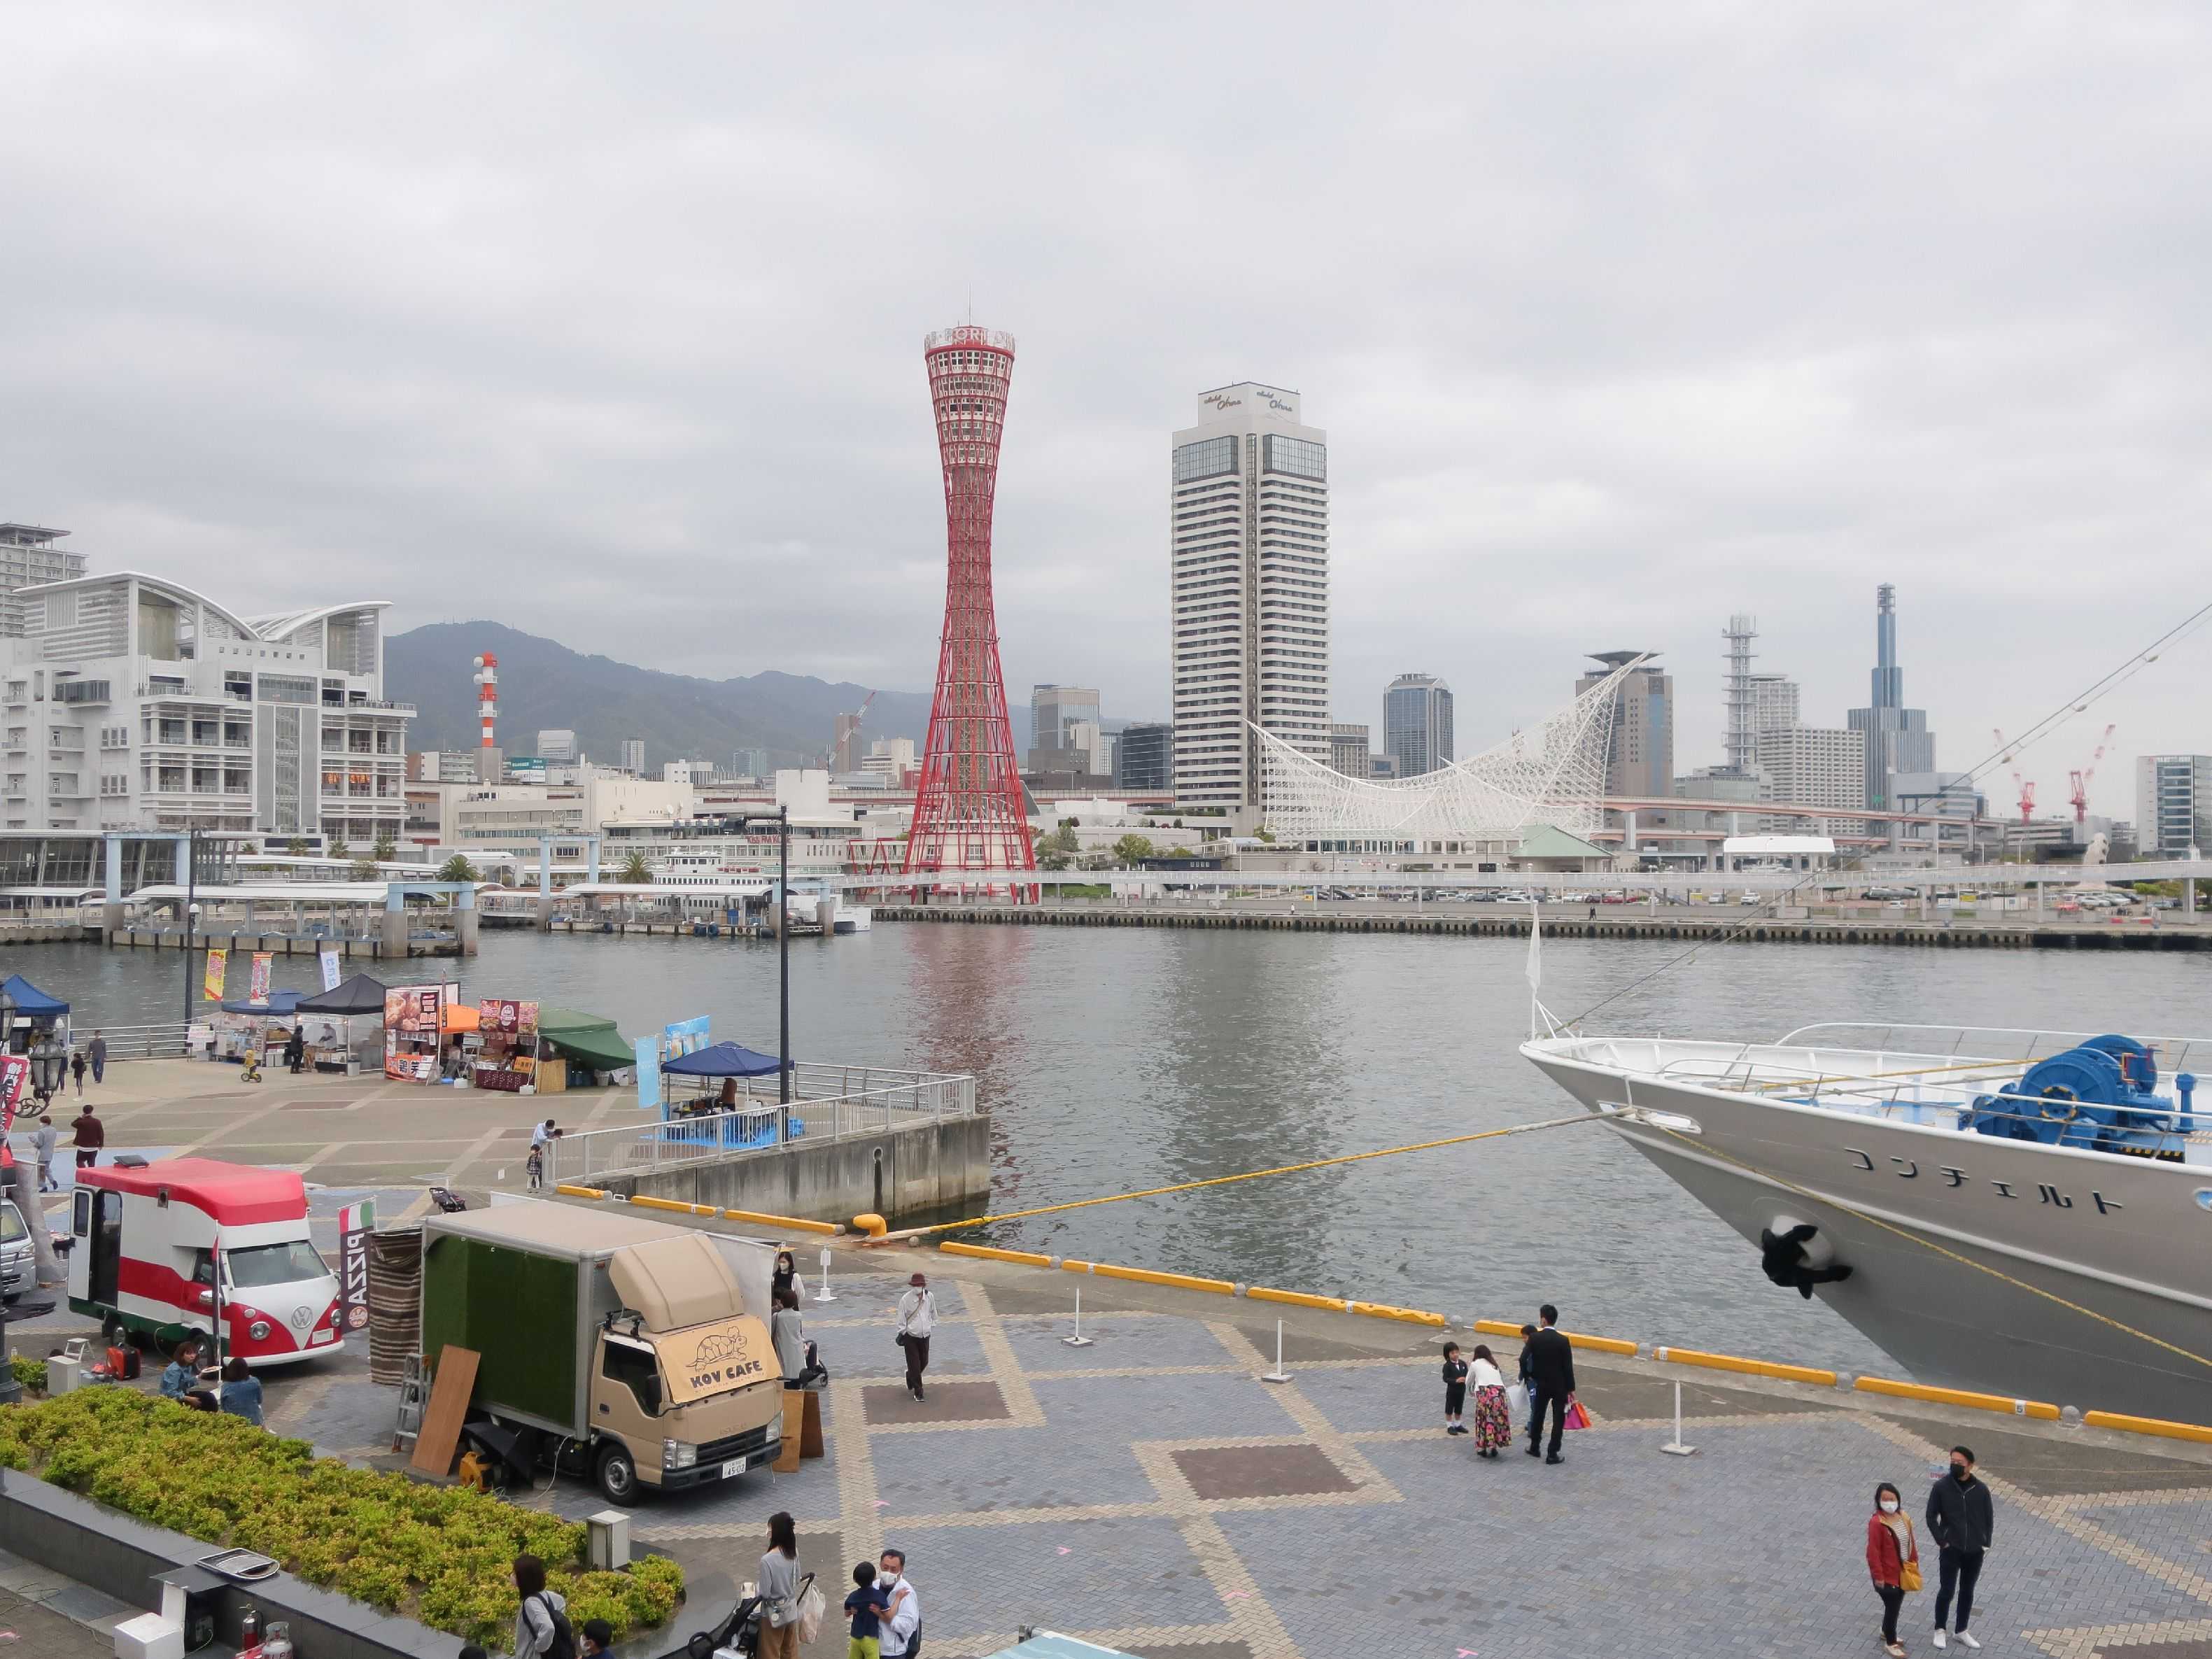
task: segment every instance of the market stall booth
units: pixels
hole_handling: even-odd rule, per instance
[[[380,1066],[383,1048],[383,1027],[388,988],[365,973],[349,977],[329,991],[301,998],[295,1010],[307,1040],[310,1063],[320,1072],[345,1072],[350,1069],[374,1071]]]
[[[662,1062],[663,1113],[670,1126],[667,1133],[688,1139],[707,1137],[732,1148],[772,1146],[805,1133],[805,1121],[778,1099],[779,1059],[727,1040]],[[764,1091],[757,1089],[757,1079],[770,1079]]]
[[[509,1093],[538,1089],[540,1069],[556,1069],[564,1073],[562,1083],[549,1091],[557,1092],[565,1087],[566,1060],[544,1068],[538,1026],[539,1009],[536,1001],[485,998],[477,1006],[477,1028],[476,1037],[467,1044],[472,1086]]]
[[[0,982],[0,1010],[5,1010],[4,1048],[8,1054],[27,1054],[44,1042],[57,1042],[66,1051],[70,1042],[70,1004],[46,993],[19,975],[10,975]]]
[[[537,1028],[544,1063],[538,1068],[537,1088],[540,1093],[559,1092],[568,1088],[598,1086],[617,1077],[629,1075],[635,1062],[635,1048],[621,1036],[613,1020],[602,1016],[540,1004],[537,1015]]]
[[[293,1031],[301,992],[282,990],[271,992],[264,1000],[240,999],[223,1002],[207,1021],[211,1037],[210,1059],[241,1064],[249,1055],[265,1066],[278,1062]]]
[[[384,1069],[386,1076],[398,1080],[431,1083],[439,1080],[447,1037],[445,1011],[458,1006],[459,985],[450,981],[443,983],[388,988],[386,993],[384,1023]]]

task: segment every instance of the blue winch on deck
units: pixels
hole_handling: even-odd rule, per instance
[[[2033,1064],[2015,1084],[1996,1094],[1979,1096],[1960,1118],[1960,1130],[2068,1147],[2177,1161],[2185,1158],[2183,1138],[2195,1127],[2191,1099],[2197,1079],[2185,1072],[2173,1079],[2179,1102],[2157,1094],[2158,1070],[2150,1048],[2124,1035],[2107,1034]]]

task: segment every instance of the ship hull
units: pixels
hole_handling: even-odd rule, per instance
[[[1667,1133],[1647,1121],[1611,1117],[1610,1127],[1746,1239],[1745,1277],[1766,1296],[1799,1294],[1764,1280],[1756,1249],[1763,1230],[1810,1221],[1852,1277],[1814,1291],[1920,1382],[2061,1405],[2197,1422],[2212,1421],[2212,1208],[2200,1194],[2212,1188],[2212,1170],[2057,1148],[1808,1107],[1661,1079],[1575,1055],[1591,1044],[1530,1043],[1523,1054],[1588,1109],[1632,1107],[1691,1119],[1697,1132]]]

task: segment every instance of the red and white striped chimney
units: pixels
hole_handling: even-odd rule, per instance
[[[497,659],[493,653],[486,653],[474,658],[474,680],[478,688],[482,749],[488,751],[495,747],[494,731],[497,712]]]

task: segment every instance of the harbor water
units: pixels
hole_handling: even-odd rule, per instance
[[[1564,1115],[1570,1103],[1515,1054],[1529,1021],[1525,946],[1510,939],[1136,929],[1023,928],[915,923],[791,945],[794,1054],[973,1073],[994,1120],[994,1209],[1011,1211]],[[1550,1299],[1571,1328],[1861,1370],[1887,1363],[1839,1318],[1763,1279],[1756,1252],[1601,1126],[1581,1126],[995,1225],[990,1243],[1465,1314],[1522,1318]],[[1557,939],[1544,944],[1544,999],[1563,1018],[1615,994],[1589,1030],[1766,1040],[1812,1021],[1863,1018],[2194,1036],[2212,1026],[2212,962],[2201,956],[1930,951],[1897,948]],[[774,944],[488,932],[475,960],[415,964],[423,979],[461,972],[465,994],[529,998],[613,1016],[629,1037],[706,1013],[716,1036],[775,1049],[778,957]],[[77,1005],[78,1030],[179,1017],[185,971],[174,955],[46,945],[15,952],[8,967]],[[313,988],[313,958],[277,958],[276,986]]]

